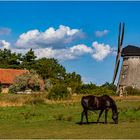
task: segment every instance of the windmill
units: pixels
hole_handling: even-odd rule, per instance
[[[125,25],[120,23],[119,26],[118,43],[118,48],[116,57],[116,61],[115,66],[113,78],[113,83],[115,82],[119,67],[120,63],[120,59],[121,57],[123,58],[119,78],[117,85],[117,94],[118,92],[120,96],[123,95],[124,92],[126,87],[131,86],[131,87],[140,89],[140,48],[133,45],[129,45],[125,47],[122,50],[122,46],[124,37],[124,31]]]

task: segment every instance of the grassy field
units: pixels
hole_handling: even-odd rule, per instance
[[[40,102],[40,104],[28,104],[21,106],[0,106],[0,138],[2,139],[6,138],[9,139],[13,138],[18,139],[29,138],[27,139],[34,138],[41,138],[39,139],[48,138],[48,139],[61,138],[59,139],[66,138],[64,139],[72,138],[70,139],[77,138],[81,139],[84,138],[90,138],[94,139],[101,138],[99,139],[106,138],[111,139],[115,138],[122,139],[126,138],[127,139],[135,139],[140,138],[140,100],[135,99],[131,100],[118,99],[117,102],[118,108],[120,113],[119,118],[119,124],[113,124],[111,117],[111,110],[109,113],[108,124],[99,123],[97,124],[95,123],[97,119],[98,113],[89,112],[89,120],[93,123],[81,125],[77,124],[80,120],[80,117],[82,109],[79,102],[70,102],[66,101],[62,103],[60,102],[51,102],[44,103]],[[104,120],[104,114],[100,121],[103,122]]]

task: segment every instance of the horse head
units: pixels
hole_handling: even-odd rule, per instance
[[[113,119],[115,124],[118,124],[118,118],[119,112],[115,112],[114,114],[113,112],[112,119]]]

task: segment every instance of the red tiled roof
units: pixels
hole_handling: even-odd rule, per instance
[[[19,70],[15,69],[0,69],[0,83],[3,84],[13,84],[14,80],[16,77],[17,76],[21,75],[29,71],[27,70],[21,70],[17,69]]]

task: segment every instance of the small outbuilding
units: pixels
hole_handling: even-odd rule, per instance
[[[2,90],[1,93],[8,93],[9,89],[9,88],[13,83],[16,77],[28,72],[30,72],[28,70],[16,69],[1,69],[0,67],[0,85],[2,86]]]

